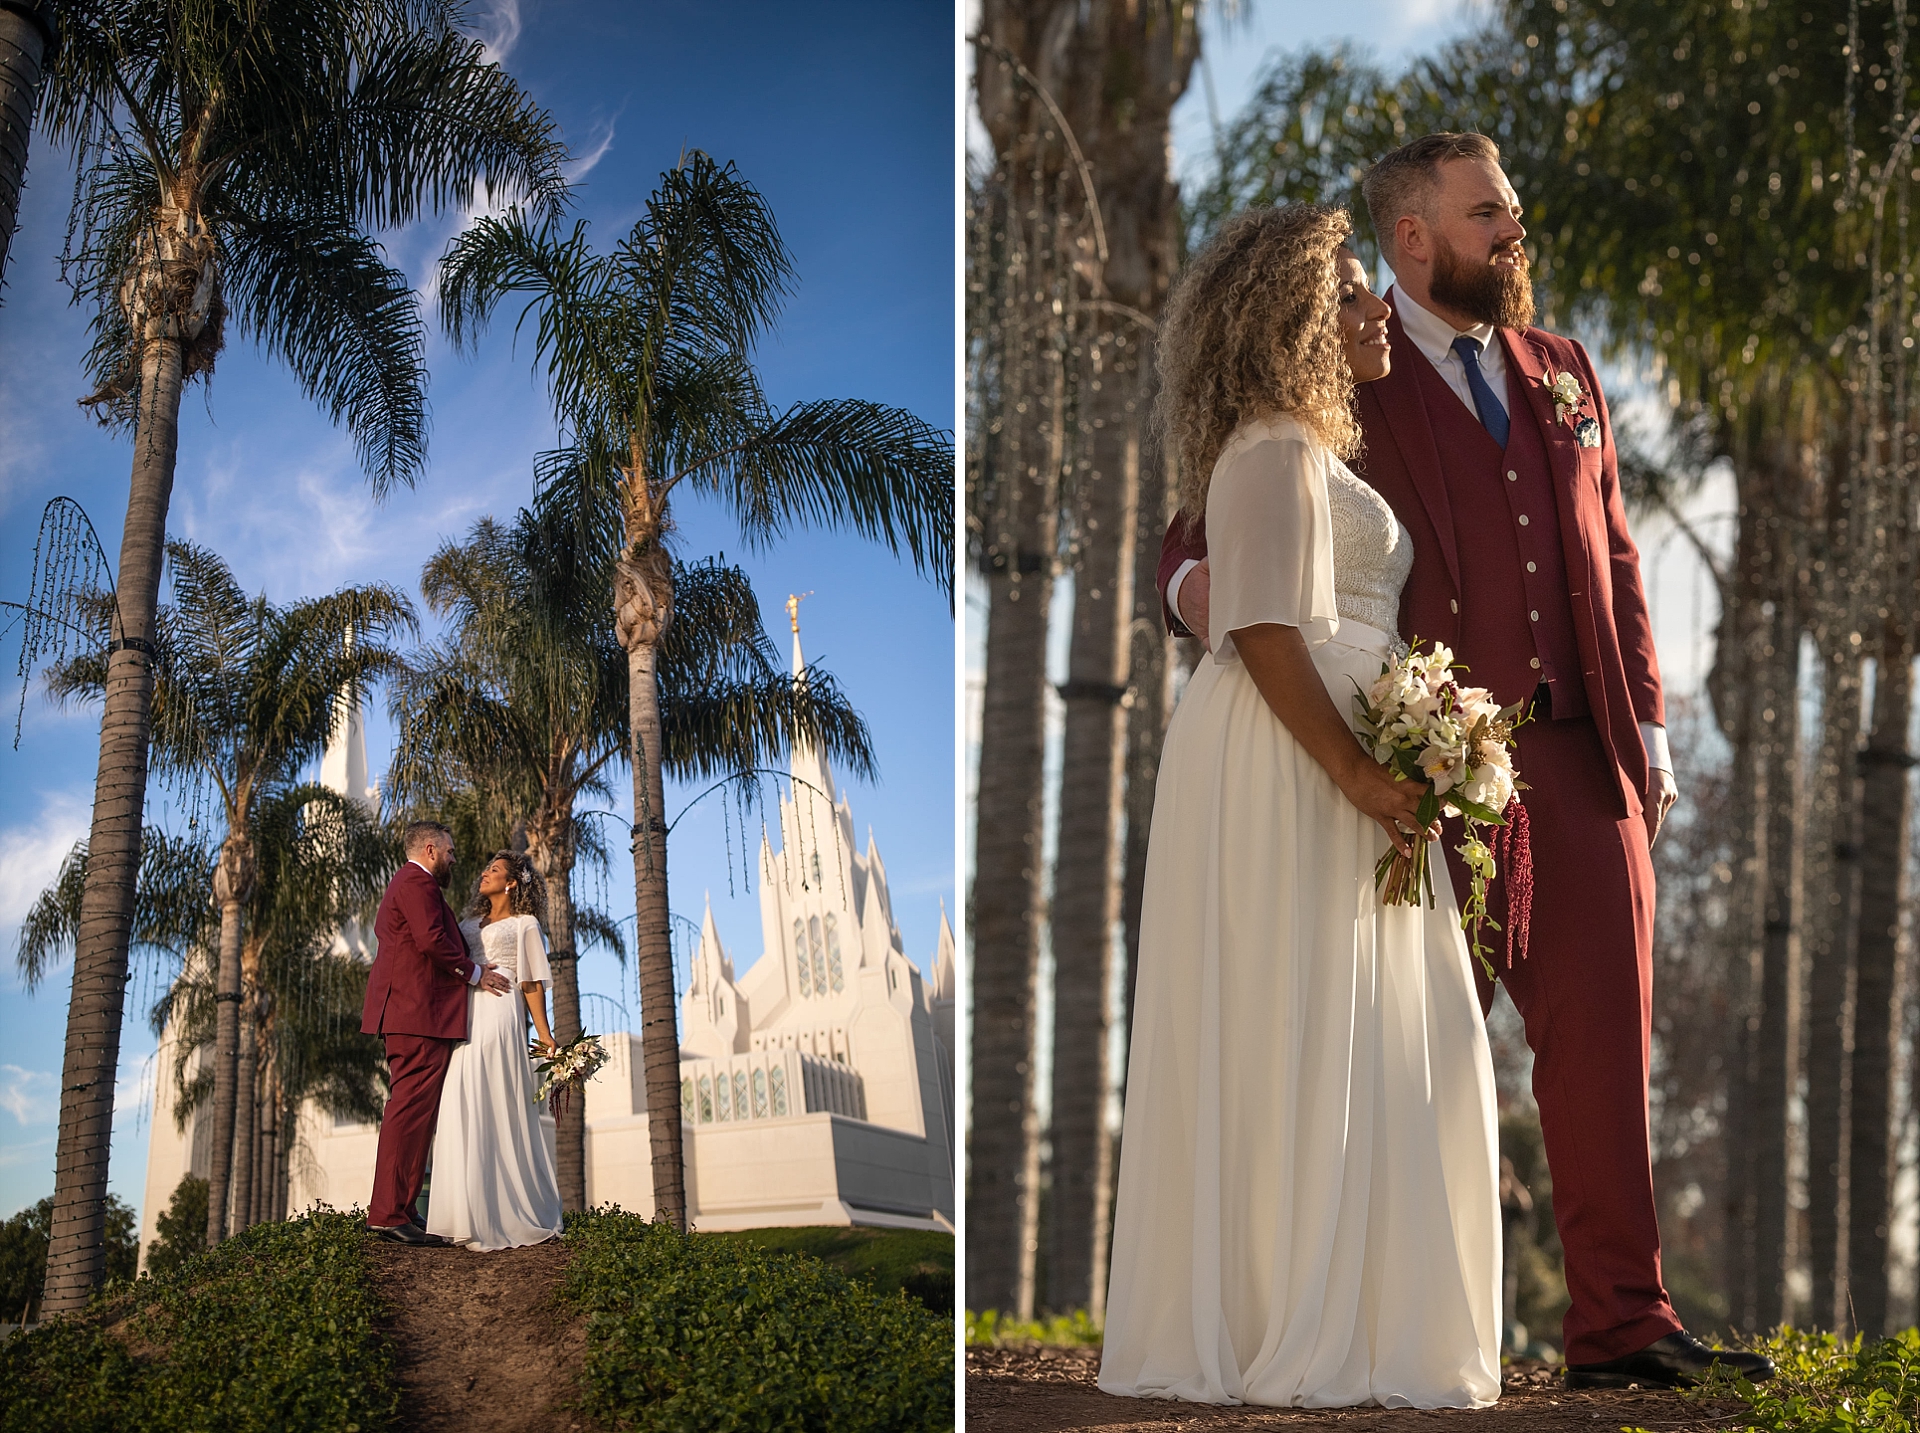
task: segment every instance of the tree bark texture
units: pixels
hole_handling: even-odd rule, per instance
[[[1847,1069],[1851,1028],[1849,994],[1856,864],[1856,751],[1860,730],[1861,673],[1858,651],[1839,636],[1824,662],[1821,743],[1806,789],[1814,795],[1805,865],[1801,943],[1807,971],[1807,1115],[1808,1169],[1807,1256],[1811,1279],[1810,1321],[1818,1328],[1841,1328],[1847,1324],[1839,1272],[1843,1260],[1848,1183],[1845,1156]]]
[[[117,576],[114,648],[109,657],[97,774],[63,1064],[54,1197],[44,1308],[50,1314],[74,1311],[82,1306],[104,1276],[104,1218],[112,1115],[147,774],[153,680],[152,646],[167,515],[174,474],[182,380],[182,348],[177,338],[161,337],[145,344],[129,498]]]
[[[1141,345],[1131,335],[1111,334],[1103,345],[1102,389],[1082,396],[1080,423],[1087,433],[1069,507],[1075,533],[1074,606],[1068,679],[1061,689],[1065,712],[1058,840],[1050,918],[1054,969],[1050,1216],[1046,1305],[1058,1313],[1103,1305],[1105,1254],[1111,1202],[1111,1144],[1107,1129],[1109,998],[1120,915],[1118,849],[1124,799],[1128,629],[1131,619],[1141,421],[1139,376]]]
[[[52,42],[52,0],[0,0],[0,302],[4,301],[4,284],[12,237],[16,231],[19,201],[27,167],[31,132],[45,61]]]
[[[1798,776],[1798,625],[1786,592],[1777,594],[1762,666],[1760,739],[1766,764],[1763,945],[1752,1133],[1755,1204],[1754,1250],[1760,1328],[1771,1327],[1787,1318],[1789,1099],[1799,1075],[1796,946],[1792,938],[1795,918],[1800,787]]]
[[[213,1055],[213,1132],[210,1158],[207,1241],[211,1249],[230,1233],[230,1198],[239,1192],[233,1173],[236,1151],[236,1127],[240,1106],[240,1071],[243,986],[244,903],[250,893],[254,875],[251,843],[235,818],[223,846],[214,877],[214,895],[221,912],[218,960],[215,975],[215,1039]]]
[[[636,936],[642,1044],[653,1180],[654,1218],[685,1231],[687,1218],[677,1024],[668,898],[666,829],[661,761],[661,730],[657,678],[657,642],[665,627],[651,641],[628,646],[635,820],[633,844],[637,915]]]
[[[1873,1339],[1888,1332],[1888,1251],[1891,1193],[1895,1173],[1891,1135],[1893,1113],[1893,1056],[1904,1020],[1899,994],[1902,951],[1900,928],[1909,845],[1911,759],[1907,739],[1912,712],[1912,649],[1904,628],[1890,630],[1881,654],[1874,695],[1874,715],[1863,764],[1862,831],[1855,1026],[1851,1092],[1848,1275],[1852,1317],[1858,1331]]]
[[[235,1107],[233,1172],[229,1232],[236,1235],[249,1227],[254,1219],[253,1201],[258,1157],[259,1129],[256,1084],[258,1048],[256,1023],[246,1006],[251,1003],[243,999],[235,1084]]]

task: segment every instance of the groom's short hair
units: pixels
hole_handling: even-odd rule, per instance
[[[1500,152],[1495,142],[1483,134],[1441,132],[1425,135],[1384,155],[1370,167],[1360,182],[1362,193],[1381,252],[1390,261],[1395,249],[1394,230],[1400,218],[1410,214],[1429,218],[1429,200],[1438,181],[1440,164],[1456,159],[1471,158],[1500,163]]]
[[[421,820],[409,823],[403,830],[403,849],[407,857],[411,858],[429,842],[452,843],[451,829],[439,822]]]

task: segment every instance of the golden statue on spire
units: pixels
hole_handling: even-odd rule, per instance
[[[791,630],[794,635],[799,634],[798,614],[800,601],[815,594],[811,591],[801,594],[790,594],[786,601],[785,605],[789,615]]]

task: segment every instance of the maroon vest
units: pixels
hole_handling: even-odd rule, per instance
[[[1467,408],[1429,361],[1413,363],[1427,409],[1451,507],[1460,573],[1458,658],[1469,667],[1472,683],[1487,687],[1502,704],[1525,700],[1543,680],[1550,687],[1554,719],[1588,715],[1589,706],[1583,683],[1549,455],[1536,418],[1511,361],[1506,376],[1510,432],[1504,454],[1474,412]]]

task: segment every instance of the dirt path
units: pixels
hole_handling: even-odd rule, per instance
[[[551,1300],[562,1279],[566,1252],[559,1242],[489,1253],[376,1244],[372,1253],[379,1289],[393,1313],[385,1329],[398,1349],[402,1397],[401,1425],[413,1433],[516,1433],[535,1426],[557,1433],[597,1433],[598,1426],[568,1406],[577,1399],[585,1338],[580,1322],[559,1312]]]
[[[1629,1392],[1569,1393],[1559,1385],[1556,1374],[1544,1365],[1525,1360],[1508,1367],[1504,1395],[1493,1408],[1481,1411],[1351,1410],[1292,1410],[1214,1406],[1114,1397],[1097,1390],[1098,1349],[973,1349],[967,1349],[965,1423],[968,1433],[1157,1433],[1177,1429],[1282,1429],[1338,1428],[1346,1433],[1612,1433],[1624,1427],[1644,1427],[1658,1433],[1712,1433],[1741,1427],[1737,1404],[1702,1405],[1673,1394]]]

